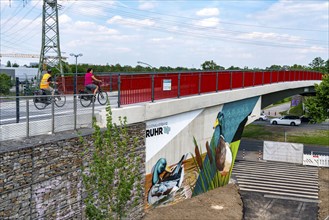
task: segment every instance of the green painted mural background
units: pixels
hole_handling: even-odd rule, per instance
[[[207,152],[201,152],[200,144],[193,137],[195,150],[194,154],[188,154],[182,155],[182,160],[170,168],[167,166],[165,158],[160,158],[154,166],[152,170],[152,174],[147,176],[146,181],[146,186],[148,205],[158,205],[171,203],[200,194],[212,189],[226,185],[229,181],[240,144],[241,136],[245,125],[249,116],[253,110],[259,98],[258,97],[242,100],[225,104],[214,120],[215,124],[213,134],[210,143],[205,142]],[[185,160],[188,156],[192,156],[193,159]]]

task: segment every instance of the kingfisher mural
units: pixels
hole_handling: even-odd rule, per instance
[[[237,154],[243,130],[247,122],[249,116],[253,110],[258,100],[258,97],[248,99],[224,104],[223,108],[219,112],[214,120],[213,131],[210,143],[206,141],[205,146],[206,152],[202,152],[202,148],[197,142],[194,136],[191,137],[194,148],[194,153],[186,152],[176,164],[168,167],[166,157],[161,157],[154,165],[148,179],[145,181],[151,183],[146,183],[147,197],[148,206],[157,206],[172,203],[195,196],[215,188],[228,184]]]

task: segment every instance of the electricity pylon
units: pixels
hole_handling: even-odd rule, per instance
[[[58,17],[58,13],[59,5],[57,4],[57,0],[43,0],[42,24],[42,42],[40,55],[38,75],[36,79],[40,79],[41,75],[42,75],[43,71],[47,69],[47,66],[54,67],[59,70],[62,77],[63,75],[62,60],[60,47],[59,26]]]

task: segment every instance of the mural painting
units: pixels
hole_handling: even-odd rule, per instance
[[[145,187],[147,198],[147,204],[146,208],[173,204],[183,200],[200,194],[215,188],[228,184],[234,163],[238,150],[243,129],[258,100],[258,97],[225,104],[214,119],[213,131],[210,142],[204,142],[205,148],[202,148],[200,144],[196,141],[194,134],[190,134],[191,141],[193,152],[187,152],[182,155],[179,161],[174,164],[167,164],[167,158],[157,154],[158,159],[152,168],[151,173],[147,174]],[[203,153],[202,149],[207,149]]]

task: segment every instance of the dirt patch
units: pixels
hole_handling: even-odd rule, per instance
[[[223,187],[220,187],[202,194],[195,197],[190,198],[176,204],[164,207],[159,207],[152,209],[147,210],[144,220],[185,219],[220,219],[241,220],[243,217],[243,205],[237,186],[233,184],[229,184]]]
[[[327,218],[325,217],[329,217],[329,168],[320,168],[319,171],[319,189],[320,187],[319,194],[319,201],[320,199],[319,207],[318,218],[319,220],[323,220]]]
[[[200,195],[180,202],[176,204],[164,207],[159,207],[147,210],[144,220],[185,219],[226,219],[239,220],[243,219],[243,204],[237,186],[233,184],[228,184],[227,186],[221,187]],[[318,220],[325,220],[329,215],[329,168],[319,168],[319,197],[320,203],[319,202]]]

